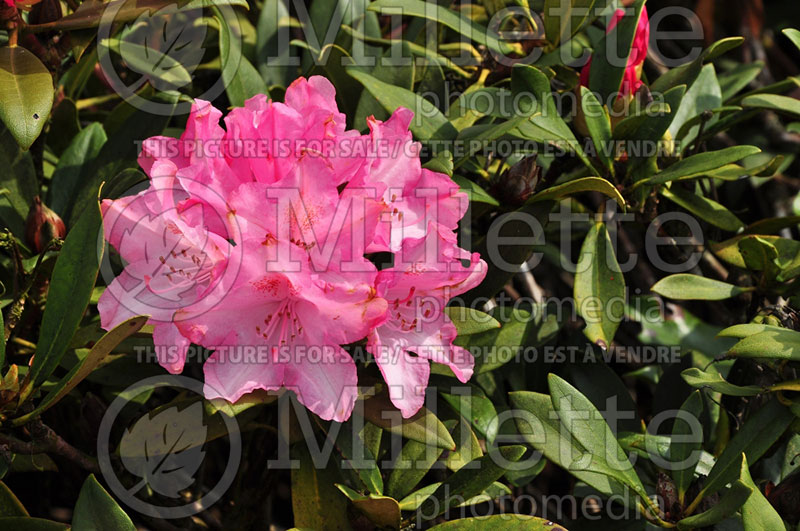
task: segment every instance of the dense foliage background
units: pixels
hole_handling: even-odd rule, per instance
[[[0,529],[261,529],[274,528],[354,529],[423,527],[464,528],[596,529],[705,528],[759,530],[796,529],[800,521],[800,341],[796,276],[800,275],[800,163],[800,31],[800,4],[793,0],[648,1],[652,43],[636,94],[615,100],[626,67],[606,59],[610,48],[629,54],[644,1],[573,0],[369,1],[221,0],[175,4],[167,0],[44,0],[0,7],[0,220],[3,340],[0,344]],[[137,355],[153,341],[141,317],[105,334],[100,328],[96,300],[120,263],[112,250],[97,256],[101,216],[95,199],[121,196],[146,179],[135,159],[141,141],[156,134],[180,135],[191,98],[203,97],[225,110],[260,92],[280,101],[287,86],[300,75],[323,75],[332,81],[349,126],[364,131],[368,115],[384,119],[400,105],[418,113],[411,127],[428,167],[450,174],[471,197],[470,219],[461,235],[491,266],[485,282],[458,302],[477,311],[451,310],[463,344],[479,354],[468,398],[459,398],[461,386],[444,366],[433,367],[429,408],[404,423],[388,422],[392,410],[374,363],[359,363],[359,378],[376,394],[343,426],[281,407],[275,395],[256,393],[230,408],[173,388],[150,388],[130,398],[110,437],[110,466],[131,486],[154,471],[146,463],[170,454],[170,437],[205,456],[176,499],[148,486],[134,495],[161,508],[196,502],[212,489],[224,472],[232,444],[221,417],[234,415],[241,431],[241,461],[223,499],[181,518],[167,520],[114,501],[98,460],[98,439],[108,407],[129,386],[166,371]],[[121,442],[136,426],[160,444],[137,470]],[[328,466],[312,466],[312,448],[335,440]],[[342,464],[359,450],[379,459],[357,470]],[[636,456],[635,467],[621,471],[606,461],[620,452]],[[289,447],[299,470],[267,465]],[[579,72],[589,50],[594,52],[588,88],[581,89]],[[204,422],[198,429],[181,415],[202,403]],[[631,12],[606,34],[610,14],[624,3]],[[535,251],[542,259],[517,271],[500,265],[522,263]],[[669,466],[700,450],[697,467]],[[183,373],[202,382],[201,362],[195,360]],[[539,452],[545,457],[522,469],[511,465]],[[532,238],[531,216],[544,226],[544,237]],[[692,419],[699,419],[703,440],[689,437]],[[543,518],[501,520],[501,511]],[[413,467],[393,466],[398,451]],[[590,297],[601,302],[598,310],[581,304]],[[657,254],[646,244],[661,237]],[[367,67],[364,58],[389,59]],[[620,151],[596,149],[616,142]],[[678,273],[668,267],[691,262]]]

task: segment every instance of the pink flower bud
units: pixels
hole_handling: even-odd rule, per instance
[[[33,201],[33,205],[30,210],[26,222],[26,241],[36,253],[40,253],[51,240],[55,238],[63,238],[66,234],[66,228],[64,223],[58,215],[41,202],[40,196],[36,196]]]

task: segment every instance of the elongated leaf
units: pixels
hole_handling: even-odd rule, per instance
[[[12,529],[16,531],[69,531],[70,527],[62,523],[44,519],[38,518],[16,516],[14,517],[0,517],[0,529]],[[75,527],[70,529],[76,529]]]
[[[592,191],[601,193],[613,199],[624,209],[626,208],[625,201],[621,194],[613,184],[604,178],[598,177],[586,177],[577,179],[558,185],[550,187],[532,196],[529,200],[530,203],[548,200],[557,200],[575,194],[583,192]]]
[[[52,76],[48,70],[34,54],[24,48],[17,46],[5,46],[0,49],[0,118],[12,134],[21,148],[27,150],[40,134],[52,107],[54,93]]]
[[[108,139],[101,123],[93,122],[75,136],[60,158],[51,179],[51,184],[48,189],[48,206],[64,218],[67,214],[67,208],[71,199],[82,182],[87,179],[87,175],[91,165]]]
[[[644,4],[644,0],[638,0],[626,14],[608,34],[604,35],[598,44],[592,57],[589,78],[589,87],[592,92],[599,94],[602,100],[606,101],[610,96],[618,94],[621,89],[624,74],[629,58]]]
[[[677,300],[722,300],[734,297],[755,289],[751,287],[742,288],[728,283],[697,275],[687,274],[674,274],[660,280],[652,286],[651,290],[665,297]]]
[[[410,128],[415,136],[421,140],[440,139],[454,139],[458,133],[443,114],[430,102],[412,91],[385,83],[359,69],[351,67],[346,71],[362,84],[378,101],[390,113],[394,112],[400,106],[417,111],[421,114],[417,116],[411,121]]]
[[[403,15],[408,16],[428,18],[444,25],[458,32],[479,44],[484,45],[492,51],[499,54],[506,54],[512,52],[515,48],[500,40],[496,33],[474,22],[465,16],[444,6],[441,6],[420,0],[378,0],[369,4],[368,10],[380,13],[386,8],[387,13],[401,11]]]
[[[609,348],[624,315],[625,282],[614,252],[612,244],[604,223],[596,223],[590,229],[583,243],[574,284],[574,296],[578,311],[587,323],[583,333],[593,342],[604,348]]]
[[[214,8],[215,15],[220,24],[219,39],[221,74],[229,100],[233,106],[243,106],[246,100],[258,94],[267,94],[266,84],[258,71],[242,53],[240,40],[233,37],[231,27],[220,9]]]
[[[470,308],[458,306],[445,307],[445,312],[456,327],[459,336],[465,336],[480,333],[501,327],[500,323],[492,316],[483,312]]]
[[[678,186],[674,186],[670,188],[665,188],[661,190],[662,195],[704,220],[713,225],[731,232],[735,232],[744,226],[741,220],[731,212],[727,208],[713,200],[691,192],[684,189]]]
[[[354,470],[360,480],[370,493],[378,495],[383,495],[383,481],[378,468],[376,459],[354,428],[353,418],[340,425],[336,438],[335,446],[345,461],[350,461],[354,466]]]
[[[791,97],[773,94],[759,94],[746,97],[742,100],[742,106],[746,108],[753,108],[771,110],[783,114],[787,114],[795,118],[800,118],[800,100]]]
[[[381,395],[369,399],[364,402],[364,417],[370,422],[392,433],[397,434],[409,439],[451,450],[455,449],[456,445],[446,427],[434,414],[424,407],[415,415],[407,419],[402,419],[398,410],[389,402],[388,397]]]
[[[704,63],[712,61],[721,55],[741,45],[746,40],[742,37],[729,37],[715,42],[700,54],[694,61],[676,68],[671,69],[654,81],[651,85],[650,89],[652,93],[661,93],[672,87],[683,85],[690,86],[699,75]]]
[[[752,146],[735,146],[724,149],[693,155],[676,163],[645,181],[650,184],[663,184],[671,181],[687,179],[706,175],[711,171],[760,152],[759,148]]]
[[[0,517],[20,517],[29,516],[27,511],[14,493],[10,490],[6,484],[0,481]]]
[[[327,467],[317,467],[304,441],[293,446],[293,457],[299,461],[299,466],[291,471],[292,506],[295,526],[299,528],[320,529],[332,528],[337,529],[350,529],[349,521],[346,512],[347,507],[342,494],[335,485],[339,480],[334,466],[330,460]]]
[[[758,333],[772,330],[777,331],[783,330],[783,327],[753,323],[747,323],[745,324],[735,325],[724,329],[718,333],[718,337],[729,337],[741,339],[751,335],[754,335]]]
[[[27,381],[27,391],[47,378],[58,365],[71,340],[88,305],[99,269],[102,250],[97,248],[102,222],[99,206],[96,202],[93,207],[87,210],[68,234],[60,254],[56,262],[52,276],[35,355]]]
[[[567,531],[566,528],[552,521],[537,517],[527,515],[515,514],[505,514],[486,517],[478,517],[466,518],[454,520],[437,525],[430,528],[431,530],[442,531],[482,531],[489,529],[496,531],[519,531],[523,530],[530,531]]]
[[[396,499],[401,499],[411,492],[428,472],[444,450],[438,447],[421,443],[417,441],[409,440],[403,446],[394,463],[386,485],[386,494]]]
[[[282,43],[289,41],[289,11],[285,0],[266,0],[263,4],[258,21],[257,31],[256,56],[257,68],[267,86],[277,85],[286,88],[292,81],[292,67],[288,65],[291,53],[291,48]]]
[[[740,471],[741,456],[744,453],[748,462],[755,463],[772,445],[784,432],[794,418],[792,412],[776,400],[772,400],[759,409],[747,420],[742,428],[728,443],[709,474],[702,491],[703,495],[710,495],[737,478]]]
[[[765,331],[746,337],[738,342],[730,349],[729,354],[738,357],[784,359],[800,361],[800,332],[788,329],[776,329]]]
[[[92,473],[84,483],[79,494],[73,515],[72,526],[72,531],[135,531],[135,527],[130,519],[117,503],[98,482]]]
[[[681,376],[686,383],[695,388],[708,388],[726,395],[735,396],[754,396],[763,392],[762,388],[756,385],[740,386],[732,384],[725,380],[718,372],[707,372],[697,368],[690,368],[682,371]]]
[[[782,29],[782,33],[791,40],[796,47],[800,50],[800,31],[794,28],[787,28],[783,30]]]
[[[548,378],[552,404],[562,423],[574,438],[585,448],[587,453],[598,458],[611,467],[613,473],[611,477],[618,481],[627,485],[639,493],[644,491],[642,484],[610,428],[599,411],[585,396],[563,379],[551,373]],[[569,465],[571,470],[577,465],[575,461]],[[582,469],[596,471],[590,467],[578,467]],[[617,462],[608,462],[613,459]]]
[[[740,478],[741,482],[753,491],[741,508],[742,522],[746,531],[765,531],[780,530],[784,523],[782,518],[772,505],[761,492],[753,480],[749,471],[749,466],[746,457],[743,458],[740,474]]]
[[[509,398],[514,408],[523,412],[527,412],[531,416],[517,415],[515,419],[518,430],[527,443],[531,445],[544,455],[550,461],[565,469],[569,469],[576,457],[586,452],[585,448],[560,425],[560,421],[549,396],[538,393],[523,391],[509,393]],[[597,472],[586,470],[569,470],[575,477],[603,493],[607,495],[616,494],[624,495],[625,487],[617,480]]]
[[[417,512],[418,516],[426,520],[434,518],[457,504],[459,500],[467,500],[479,494],[486,488],[503,475],[505,469],[499,462],[516,462],[522,457],[526,450],[524,446],[515,445],[501,447],[496,450],[498,455],[488,454],[476,460],[449,476],[420,507]]]
[[[545,0],[543,13],[546,37],[552,48],[554,48],[567,41],[578,32],[586,19],[590,16],[596,0]]]
[[[33,411],[13,420],[14,425],[21,425],[38,416],[54,405],[65,396],[90,374],[111,352],[114,348],[127,338],[141,329],[148,320],[148,316],[138,316],[124,321],[101,337],[94,345],[84,359],[80,362],[52,388],[38,406]]]
[[[467,394],[453,394],[441,392],[442,398],[456,411],[463,417],[469,421],[475,430],[483,436],[489,444],[492,444],[497,434],[498,427],[497,418],[497,412],[491,400],[484,395],[478,388],[464,387],[470,392]]]
[[[608,152],[612,144],[612,134],[610,118],[606,110],[591,91],[585,87],[581,87],[581,102],[584,119],[598,155],[609,173],[613,173],[613,155]]]
[[[703,408],[703,398],[700,391],[695,391],[686,400],[681,407],[682,416],[677,416],[673,425],[672,434],[672,439],[669,450],[670,459],[672,466],[672,478],[678,493],[679,502],[683,503],[687,491],[693,479],[697,462],[692,456],[698,454],[702,444],[703,434],[700,418]]]
[[[679,521],[677,526],[679,530],[687,530],[703,528],[711,526],[729,517],[733,516],[751,495],[752,489],[739,480],[736,480],[722,498],[710,509],[702,513],[685,518]]]

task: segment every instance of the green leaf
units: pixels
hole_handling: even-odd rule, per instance
[[[72,531],[135,531],[135,527],[130,519],[117,503],[99,483],[91,473],[84,483],[80,491],[73,515],[72,526]]]
[[[375,457],[355,430],[352,416],[351,419],[341,424],[336,435],[335,447],[345,460],[352,461],[354,471],[366,489],[373,494],[382,495],[384,485]],[[328,429],[329,436],[333,433]],[[332,422],[331,426],[336,425]]]
[[[499,329],[501,325],[495,318],[488,314],[471,308],[460,306],[449,306],[444,309],[446,314],[456,327],[459,336],[464,336],[476,334],[495,329]]]
[[[742,523],[746,531],[765,531],[780,530],[784,524],[783,519],[757,487],[750,474],[747,459],[743,455],[740,477],[741,482],[752,490],[752,493],[741,508],[742,519]]]
[[[425,500],[418,510],[418,517],[427,520],[432,519],[445,512],[456,504],[457,500],[467,500],[478,495],[491,484],[502,476],[506,469],[498,462],[516,462],[522,457],[526,450],[525,446],[516,445],[500,447],[491,453],[479,458],[455,472],[444,481],[429,498]]]
[[[545,35],[552,48],[556,47],[572,38],[580,29],[587,18],[591,15],[596,0],[545,0],[543,12]]]
[[[750,496],[753,490],[740,480],[736,480],[718,502],[710,509],[702,513],[685,518],[678,522],[677,527],[680,530],[689,530],[709,527],[729,517],[734,515]]]
[[[585,177],[583,178],[575,179],[559,185],[552,186],[533,195],[528,201],[530,203],[549,200],[557,200],[578,193],[591,191],[600,193],[615,200],[624,210],[626,208],[625,201],[619,191],[612,183],[605,179],[600,177]]]
[[[414,60],[410,47],[410,42],[403,40],[401,44],[401,50],[399,54],[392,48],[388,49],[382,57],[378,59],[370,74],[375,78],[390,85],[400,87],[413,91],[415,76]],[[388,119],[389,113],[368,90],[361,92],[355,114],[353,124],[358,130],[366,127],[368,118],[372,116],[382,120]],[[452,175],[452,168],[449,174]]]
[[[759,148],[752,146],[733,146],[728,148],[693,155],[678,162],[650,178],[639,182],[646,182],[650,184],[663,184],[671,181],[689,179],[706,175],[711,171],[760,152]]]
[[[19,46],[5,46],[0,49],[0,118],[12,134],[21,148],[27,150],[40,134],[52,108],[54,92],[52,76],[49,71],[33,53]]]
[[[365,496],[342,484],[336,484],[337,488],[348,497],[353,504],[355,508],[365,515],[371,522],[382,528],[399,529],[401,524],[401,508],[397,500],[391,497],[372,494]]]
[[[650,290],[665,297],[677,300],[725,300],[753,290],[753,286],[742,288],[728,283],[697,275],[689,274],[674,274],[661,279]]]
[[[759,94],[745,97],[742,101],[742,106],[746,108],[753,108],[770,110],[782,114],[786,114],[795,118],[800,117],[800,100],[786,96],[771,94]]]
[[[240,40],[232,37],[232,29],[229,22],[218,8],[213,9],[220,26],[219,41],[221,68],[221,75],[228,97],[232,106],[241,107],[246,100],[258,94],[264,94],[268,93],[268,87],[258,71],[242,53]],[[235,25],[238,29],[238,21]]]
[[[587,323],[584,332],[590,341],[606,349],[610,346],[624,315],[625,281],[614,252],[613,246],[604,223],[600,222],[591,227],[583,243],[574,283],[574,294],[577,310]]]
[[[365,419],[391,433],[403,436],[405,438],[447,449],[454,450],[456,446],[449,432],[443,423],[431,412],[423,406],[416,415],[403,420],[398,410],[392,405],[387,396],[380,395],[369,399],[364,402],[364,415]]]
[[[124,29],[121,38],[114,38],[102,39],[98,45],[120,55],[126,65],[130,70],[143,75],[145,79],[157,86],[162,86],[166,88],[179,88],[188,85],[192,82],[192,74],[177,60],[169,54],[169,49],[166,54],[155,48],[136,43],[137,36],[127,36]]]
[[[500,203],[478,184],[465,177],[456,174],[453,179],[459,186],[461,190],[460,191],[467,193],[470,203],[481,203],[493,206],[500,206]]]
[[[470,19],[454,10],[420,0],[378,0],[371,3],[368,8],[371,11],[375,11],[380,14],[386,8],[387,13],[400,10],[404,16],[421,17],[436,21],[463,35],[479,44],[483,45],[493,52],[504,55],[518,49],[501,40],[496,33],[474,22]]]
[[[783,330],[783,327],[753,323],[746,323],[732,326],[724,329],[717,333],[718,337],[730,337],[739,339],[762,332],[773,330],[778,331]]]
[[[0,529],[6,529],[18,531],[68,531],[71,529],[65,524],[49,520],[38,518],[15,516],[17,517],[0,517]],[[76,529],[74,526],[72,529]]]
[[[335,485],[339,480],[333,461],[329,460],[326,467],[316,465],[304,441],[301,441],[292,448],[293,458],[298,460],[298,468],[292,468],[291,475],[292,506],[294,517],[294,525],[299,528],[320,529],[351,529],[347,515],[347,507],[340,491]]]
[[[58,365],[72,338],[88,305],[99,269],[102,248],[98,249],[98,245],[102,224],[99,204],[95,202],[94,206],[85,212],[68,234],[54,267],[34,359],[27,380],[27,391],[21,393],[24,398],[32,391],[32,386],[39,384],[50,375]]]
[[[552,373],[547,376],[553,406],[562,424],[593,458],[597,458],[608,465],[611,472],[610,477],[630,487],[637,493],[645,492],[641,482],[616,438],[600,412],[585,396],[563,379]],[[607,472],[599,469],[580,466],[579,461],[586,461],[582,457],[570,463],[570,471],[576,468],[606,474]],[[615,459],[614,463],[607,461]]]
[[[28,512],[13,492],[8,487],[8,486],[0,480],[0,517],[24,517],[29,516]]]
[[[289,19],[290,13],[284,0],[266,0],[263,4],[258,20],[256,34],[257,38],[256,47],[256,66],[267,86],[276,86],[287,87],[293,80],[292,67],[287,65],[291,54],[289,46],[282,45],[281,38],[288,39],[290,28]]]
[[[615,26],[610,32],[603,36],[595,48],[592,58],[589,77],[589,87],[592,92],[599,94],[602,101],[606,101],[610,96],[618,94],[621,89],[624,74],[631,51],[642,10],[644,6],[644,0],[639,0],[633,4],[633,14],[626,14]]]
[[[414,489],[428,472],[443,452],[442,448],[410,440],[405,443],[393,464],[386,486],[386,494],[396,499],[401,499]]]
[[[700,115],[705,111],[716,109],[722,105],[722,95],[713,64],[708,64],[702,68],[697,78],[691,85],[682,99],[680,106],[673,111],[674,118],[669,128],[672,137],[681,141],[684,148],[692,144],[699,131],[700,124],[689,127],[684,136],[679,136],[682,126],[696,116]],[[712,123],[717,117],[712,117]]]
[[[766,358],[799,361],[800,357],[800,332],[788,329],[776,329],[761,332],[744,338],[734,345],[729,351],[729,355],[750,358]]]
[[[771,400],[755,411],[736,434],[728,443],[708,475],[700,496],[711,495],[736,478],[739,473],[742,453],[744,453],[748,462],[756,463],[761,457],[783,434],[795,417],[789,409],[776,400]]]
[[[727,52],[741,45],[746,40],[742,37],[729,37],[715,42],[700,54],[694,61],[676,68],[671,69],[654,81],[650,87],[651,93],[661,93],[670,88],[682,85],[690,86],[699,75],[704,63],[712,61]]]
[[[800,33],[797,29],[791,28],[787,28],[781,31],[786,37],[790,39],[795,46],[800,50]]]
[[[725,207],[715,201],[698,194],[686,190],[679,186],[667,188],[662,188],[661,194],[698,217],[717,227],[730,232],[735,232],[744,226],[742,221]]]
[[[683,416],[679,415],[675,418],[672,431],[672,439],[669,449],[670,461],[672,465],[672,478],[678,493],[679,500],[682,505],[687,491],[692,482],[697,461],[692,457],[698,453],[702,446],[703,432],[700,417],[703,410],[703,398],[700,391],[694,391],[684,402],[680,410]]]
[[[55,386],[51,387],[47,395],[34,410],[14,420],[13,425],[21,425],[38,416],[54,405],[65,396],[90,374],[111,352],[117,346],[124,340],[140,330],[148,320],[148,316],[137,316],[129,319],[121,323],[101,337],[92,347],[86,357],[72,368]]]
[[[430,530],[443,531],[483,531],[489,529],[496,531],[518,531],[522,530],[531,531],[567,531],[565,527],[552,521],[537,517],[519,514],[498,514],[487,517],[473,517],[454,520],[431,527]]]
[[[60,158],[52,176],[48,192],[47,205],[63,218],[68,214],[67,209],[71,199],[82,182],[86,180],[91,165],[108,139],[100,122],[93,122],[75,136]]]
[[[541,69],[528,65],[518,64],[513,66],[511,76],[511,88],[514,95],[514,101],[528,119],[521,122],[517,127],[518,137],[547,144],[551,144],[558,148],[568,150],[575,153],[580,159],[593,173],[597,171],[577,140],[572,130],[566,123],[561,116],[552,91],[549,77]],[[527,104],[531,104],[528,109],[523,108]]]
[[[707,372],[697,368],[690,368],[681,372],[681,376],[686,383],[693,387],[698,389],[709,388],[713,391],[732,396],[754,396],[760,394],[765,391],[761,387],[756,385],[740,386],[732,384],[727,381],[717,372]]]
[[[581,86],[581,102],[583,113],[587,128],[594,143],[598,156],[603,163],[607,171],[613,174],[613,154],[609,153],[610,146],[612,145],[612,132],[610,119],[607,111],[588,88]]]
[[[512,405],[519,413],[514,417],[518,430],[527,443],[543,454],[550,461],[568,471],[576,456],[586,453],[586,449],[560,424],[559,418],[548,395],[525,391],[508,393]],[[626,489],[620,481],[602,474],[587,470],[573,470],[569,472],[580,480],[606,495],[616,494],[623,495]]]
[[[349,74],[361,83],[383,106],[387,112],[392,113],[400,106],[417,111],[415,118],[411,121],[410,128],[416,137],[422,141],[436,139],[451,140],[457,137],[458,132],[441,112],[431,103],[421,96],[409,90],[386,83],[354,67],[350,67],[346,69]],[[372,3],[370,8],[376,4]]]
[[[462,502],[456,504],[456,507],[466,507],[497,499],[503,496],[509,496],[512,492],[507,486],[499,482],[495,481],[479,494]],[[435,482],[421,488],[405,497],[400,502],[400,508],[404,511],[416,511],[422,504],[427,499],[441,486],[441,482]]]
[[[467,394],[452,394],[440,392],[443,399],[458,413],[464,418],[468,420],[475,430],[482,435],[489,444],[493,444],[498,431],[497,412],[492,401],[488,398],[477,388],[465,387],[468,392]]]
[[[0,166],[4,169],[0,174],[0,201],[0,219],[11,232],[20,239],[24,238],[26,223],[26,219],[35,196],[39,194],[39,187],[31,153],[20,148],[9,131],[0,123]]]

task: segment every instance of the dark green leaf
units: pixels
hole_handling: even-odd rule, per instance
[[[683,503],[686,492],[693,480],[697,461],[695,457],[701,448],[703,432],[700,417],[703,410],[703,398],[700,391],[694,391],[681,406],[681,415],[676,416],[672,430],[672,439],[669,450],[670,460],[672,467],[672,478],[678,493],[679,501]]]
[[[54,267],[35,355],[29,374],[27,392],[33,391],[31,385],[37,385],[49,376],[58,365],[72,338],[88,305],[99,269],[103,249],[98,247],[102,223],[99,206],[96,202],[92,208],[87,209],[69,233]]]
[[[82,487],[73,514],[72,531],[135,531],[135,527],[130,519],[117,503],[97,481],[93,474],[87,478]]]

